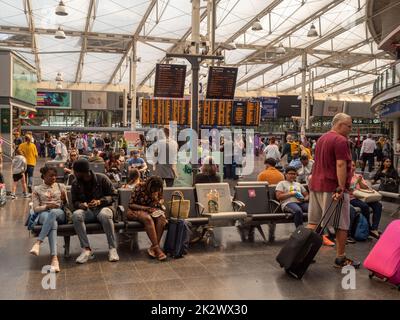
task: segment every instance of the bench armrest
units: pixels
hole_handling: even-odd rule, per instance
[[[205,207],[199,202],[197,202],[195,204],[196,206],[196,210],[198,214],[198,216],[204,215],[203,214],[205,210]]]
[[[233,200],[232,203],[234,211],[242,211],[242,210],[245,206],[245,204],[241,201],[237,200]]]

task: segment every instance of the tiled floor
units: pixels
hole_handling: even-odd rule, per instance
[[[255,243],[242,243],[234,227],[218,229],[216,233],[221,245],[217,248],[203,246],[199,244],[191,248],[189,255],[182,259],[170,260],[162,263],[149,259],[145,250],[150,244],[144,232],[139,235],[139,249],[130,252],[129,244],[121,242],[119,252],[121,260],[117,263],[108,263],[106,240],[105,235],[93,235],[88,236],[95,251],[95,259],[84,265],[76,265],[74,260],[80,252],[78,240],[75,236],[71,241],[71,259],[60,258],[62,272],[56,276],[56,290],[43,290],[42,285],[44,274],[40,274],[42,267],[49,263],[49,252],[47,240],[43,246],[39,257],[30,256],[28,252],[34,241],[23,225],[29,200],[19,199],[13,201],[8,201],[5,207],[0,208],[0,299],[170,299],[174,300],[189,299],[372,299],[400,299],[400,292],[386,283],[368,277],[368,271],[364,269],[358,270],[356,274],[356,290],[343,290],[341,284],[344,276],[340,271],[331,267],[336,249],[323,247],[317,257],[317,263],[312,265],[301,281],[290,278],[281,270],[275,260],[276,255],[290,234],[294,229],[294,225],[278,225],[275,244],[263,244],[258,234]],[[347,254],[362,261],[375,243],[372,239],[365,242],[347,246]],[[391,221],[388,212],[397,205],[390,203],[384,203],[385,211],[382,218],[381,230]],[[9,164],[5,163],[3,170],[9,182]],[[59,238],[59,252],[62,252],[62,238]]]

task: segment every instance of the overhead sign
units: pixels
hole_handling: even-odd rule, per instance
[[[212,99],[233,100],[235,91],[238,68],[226,67],[210,67],[208,77],[207,88],[206,99]]]
[[[201,125],[210,126],[215,126],[213,125],[222,126],[232,126],[232,113],[233,101],[225,100],[215,101],[217,100],[204,100],[200,102],[200,117],[199,117]]]
[[[184,94],[184,90],[186,75],[186,65],[164,64],[156,64],[156,72],[154,90],[154,97],[162,97],[179,98],[183,98]]]
[[[190,110],[190,100],[178,99],[142,99],[141,112],[141,123],[145,125],[150,124],[166,125],[170,123],[170,121],[176,121],[178,125],[189,125],[191,117]]]
[[[268,119],[273,119],[277,118],[277,113],[279,102],[279,98],[277,97],[262,97],[258,99],[261,103],[261,121],[265,121]]]
[[[325,100],[324,104],[323,115],[324,116],[328,116],[332,117],[339,113],[343,112],[343,106],[344,102],[342,101]]]

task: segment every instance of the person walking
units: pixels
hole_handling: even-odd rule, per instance
[[[26,159],[27,165],[26,174],[28,189],[28,193],[32,193],[33,180],[34,168],[35,168],[38,156],[38,152],[36,147],[34,143],[31,142],[31,136],[29,135],[25,135],[25,142],[21,144],[20,145],[18,149],[20,150],[22,154]]]
[[[336,207],[337,211],[333,218],[329,221],[328,225],[333,225],[336,231],[336,258],[334,262],[334,267],[339,268],[349,265],[359,269],[361,263],[346,257],[345,248],[350,222],[350,203],[349,192],[352,175],[351,168],[351,163],[352,159],[348,142],[348,135],[350,134],[352,126],[352,120],[350,116],[344,113],[337,113],[332,121],[332,129],[320,137],[316,146],[315,152],[315,156],[312,175],[309,184],[310,193],[309,208],[309,222],[308,227],[312,229],[316,228],[323,215],[330,206],[332,201],[337,202]],[[325,226],[328,221],[324,221]]]

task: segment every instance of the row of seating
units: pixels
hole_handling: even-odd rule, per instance
[[[260,232],[265,242],[268,242],[261,226],[265,224],[269,225],[269,242],[274,241],[275,227],[277,223],[289,223],[293,222],[292,214],[281,211],[279,203],[275,198],[275,185],[269,185],[265,182],[239,182],[235,189],[235,196],[232,197],[228,183],[198,184],[193,187],[168,187],[164,189],[164,198],[167,205],[167,215],[169,210],[168,205],[172,195],[176,191],[181,191],[185,199],[190,200],[190,212],[187,221],[195,228],[199,226],[206,226],[219,227],[239,225],[243,227],[256,227]],[[124,189],[120,188],[118,191],[118,199],[116,199],[118,205],[117,216],[115,223],[115,228],[116,232],[129,236],[133,242],[137,239],[137,233],[145,231],[143,225],[137,221],[128,221],[126,218],[131,193],[131,189]],[[58,227],[58,236],[64,237],[64,255],[68,258],[70,251],[70,237],[76,234],[72,224],[65,224]],[[219,213],[208,213],[207,202],[207,193],[212,189],[218,190],[219,196]],[[87,223],[86,228],[88,234],[99,234],[103,233],[100,223]],[[34,226],[33,232],[36,236],[40,233],[41,225]],[[70,187],[67,185],[67,191],[68,203],[71,203],[71,194]],[[305,212],[304,218],[306,221],[307,215]]]

